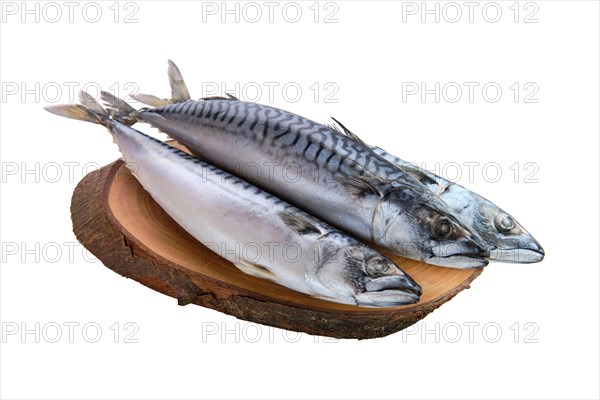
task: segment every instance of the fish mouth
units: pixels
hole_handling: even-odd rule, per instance
[[[409,275],[395,275],[391,276],[385,276],[371,279],[366,283],[365,288],[368,292],[378,292],[389,289],[406,290],[411,292],[419,296],[422,294],[422,289]]]
[[[444,257],[434,256],[429,257],[426,262],[429,264],[439,266],[460,269],[464,269],[484,267],[488,265],[490,261],[485,258],[475,256],[471,254],[457,254],[449,256]]]
[[[462,269],[483,267],[489,264],[489,260],[485,258],[492,253],[487,249],[483,250],[478,246],[474,246],[470,244],[461,244],[457,245],[441,245],[433,247],[431,256],[425,260],[429,264],[445,267]]]
[[[498,248],[491,251],[490,260],[508,263],[518,263],[523,264],[536,263],[542,261],[545,256],[545,252],[543,248],[537,244],[527,248],[523,247],[509,248]]]
[[[385,276],[371,279],[366,283],[365,288],[366,292],[358,293],[355,297],[358,305],[366,307],[388,307],[411,304],[417,303],[422,293],[422,289],[409,275],[396,275],[392,276]]]

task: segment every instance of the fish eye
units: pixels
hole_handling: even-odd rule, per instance
[[[389,270],[389,265],[384,259],[378,258],[376,258],[371,260],[367,263],[366,270],[367,273],[372,276],[377,275],[383,274]]]
[[[434,223],[432,232],[434,237],[439,240],[443,240],[448,239],[453,235],[454,231],[454,227],[448,219],[444,218],[438,218]]]
[[[505,233],[510,231],[516,227],[516,226],[515,222],[511,216],[505,213],[500,213],[502,214],[497,215],[495,219],[495,225],[498,230],[498,231],[503,232]]]

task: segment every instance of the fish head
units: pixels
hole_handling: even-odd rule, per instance
[[[462,222],[458,218],[437,196],[425,190],[403,188],[390,191],[381,199],[373,219],[373,241],[387,248],[404,257],[420,260],[433,265],[456,268],[469,268],[482,267],[488,264],[487,258],[490,254],[490,249],[477,232]]]
[[[320,239],[317,265],[312,279],[317,282],[319,287],[323,287],[323,298],[332,297],[339,299],[345,299],[345,302],[367,307],[389,307],[417,303],[423,290],[420,286],[391,260],[362,243],[338,232],[331,232]]]
[[[491,250],[490,260],[512,263],[534,263],[542,261],[545,255],[544,250],[540,244],[516,219],[494,204],[481,196],[475,195],[471,202],[473,209],[470,218],[473,226],[479,233],[485,242],[495,249]]]

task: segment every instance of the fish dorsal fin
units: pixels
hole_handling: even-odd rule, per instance
[[[233,264],[244,273],[264,279],[275,280],[276,277],[274,273],[267,268],[259,264],[245,260],[240,259]]]
[[[153,107],[160,107],[183,102],[187,101],[191,99],[187,86],[184,81],[181,72],[174,62],[168,59],[168,76],[172,99],[166,99],[160,98],[154,95],[137,93],[139,94],[132,94],[131,97],[144,104]]]
[[[171,94],[173,102],[183,102],[191,99],[187,86],[184,81],[181,73],[178,67],[170,60],[168,60],[168,76],[171,89]]]
[[[326,123],[323,125],[341,134],[344,134],[339,127],[335,124],[328,124]]]
[[[130,96],[143,104],[153,107],[160,107],[183,102],[191,100],[191,96],[180,71],[176,64],[170,60],[168,60],[168,76],[172,99],[164,99],[153,95],[145,94],[134,94]],[[239,101],[239,99],[227,92],[224,97],[218,96],[202,98],[201,100],[226,100]]]
[[[395,165],[405,172],[409,174],[423,184],[436,184],[440,185],[441,194],[447,187],[434,179],[430,176],[419,169],[406,164],[400,165]],[[367,144],[354,133],[344,126],[343,124],[333,117],[331,117],[339,127],[334,125],[333,124],[332,128],[348,137],[356,142],[357,142],[372,150],[372,147]],[[372,153],[382,159],[386,159],[375,152]],[[371,189],[377,193],[375,189],[371,187]]]
[[[331,117],[340,128],[336,127],[333,128],[353,140],[368,147],[367,144],[354,133],[344,126],[343,124],[333,117]]]
[[[218,96],[211,96],[202,98],[201,100],[224,100],[235,101],[239,101],[238,99],[228,94],[225,95],[228,97]]]
[[[439,182],[418,168],[405,163],[401,165],[396,164],[396,166],[416,179],[423,184],[437,184],[438,186],[439,195],[447,189],[447,185]],[[367,147],[372,150],[374,148],[367,144],[354,133],[344,126],[343,124],[333,117],[331,117],[339,127],[334,125],[330,127],[341,133],[353,140]],[[373,153],[382,159],[386,159],[375,152],[374,152]]]
[[[312,222],[307,219],[301,215],[294,213],[286,211],[282,211],[278,213],[280,218],[284,223],[288,227],[294,231],[301,235],[307,235],[314,234],[321,235],[322,233],[320,229]]]

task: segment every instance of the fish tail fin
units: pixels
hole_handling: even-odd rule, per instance
[[[80,104],[73,104],[53,105],[44,107],[45,110],[56,115],[72,119],[95,123],[107,126],[110,120],[110,116],[108,112],[90,95],[84,91],[80,91],[79,96]]]
[[[174,62],[168,59],[168,75],[171,92],[171,99],[162,99],[156,96],[147,94],[139,94],[131,95],[134,99],[144,104],[154,107],[159,107],[182,102],[190,100],[191,98],[186,84],[179,69]]]
[[[137,122],[137,117],[138,111],[130,105],[125,101],[115,96],[110,93],[105,91],[101,91],[101,97],[108,111],[113,119],[125,125],[130,126]]]

